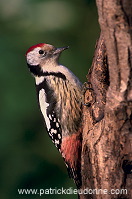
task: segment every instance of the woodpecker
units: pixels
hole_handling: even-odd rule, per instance
[[[26,54],[26,58],[28,67],[31,73],[35,77],[36,88],[39,106],[45,122],[47,131],[52,141],[57,148],[61,154],[66,164],[69,175],[73,179],[77,186],[77,189],[81,187],[81,133],[81,110],[82,88],[82,84],[79,80],[68,68],[64,66],[59,64],[59,57],[62,51],[63,51],[69,48],[67,47],[56,48],[52,45],[43,43],[40,43],[29,48]]]

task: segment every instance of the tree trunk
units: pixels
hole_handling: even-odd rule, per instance
[[[124,198],[132,199],[132,0],[96,0],[98,10],[100,27],[101,29],[101,34],[96,46],[95,54],[92,65],[87,77],[88,78],[88,82],[84,84],[85,90],[83,112],[83,133],[82,156],[82,189],[86,191],[86,188],[89,194],[80,194],[81,199],[91,198],[92,199],[103,199]]]

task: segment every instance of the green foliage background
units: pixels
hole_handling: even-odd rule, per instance
[[[72,199],[77,198],[77,195],[44,195],[40,197],[39,195],[19,195],[17,189],[24,188],[35,188],[39,189],[61,187],[67,188],[71,187],[76,188],[72,181],[68,176],[65,166],[61,157],[56,148],[54,147],[45,130],[40,112],[38,108],[34,82],[34,80],[30,74],[26,65],[25,57],[25,53],[28,48],[33,45],[42,42],[52,44],[58,47],[69,45],[71,48],[63,53],[60,62],[69,67],[79,78],[83,83],[86,79],[86,75],[92,61],[95,43],[99,34],[99,29],[97,16],[97,12],[94,0],[9,0],[1,0],[0,4],[0,86],[0,157],[0,199],[21,199],[26,198],[30,199],[44,198],[49,199],[53,198],[57,199],[66,198]]]

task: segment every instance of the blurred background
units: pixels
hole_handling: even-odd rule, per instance
[[[71,47],[61,55],[60,62],[69,68],[79,77],[82,82],[86,81],[86,76],[88,69],[91,65],[93,55],[96,41],[99,35],[99,29],[97,13],[95,2],[94,0],[9,0],[0,0],[0,86],[0,159],[0,199],[17,199],[21,198],[36,199],[41,197],[34,195],[19,195],[17,190],[23,188],[39,189],[52,188],[67,188],[71,187],[76,188],[71,179],[69,179],[64,163],[59,153],[50,140],[45,130],[42,118],[38,107],[36,94],[34,80],[28,70],[25,59],[25,53],[30,46],[39,43],[48,43],[58,47],[69,45]],[[52,199],[61,199],[65,198],[72,199],[76,199],[78,195],[44,195],[40,198]]]

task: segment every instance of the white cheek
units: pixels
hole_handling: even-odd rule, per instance
[[[27,54],[27,63],[30,65],[39,65],[40,63],[39,53],[38,53],[41,48],[37,47],[39,48],[36,48],[32,51]]]

